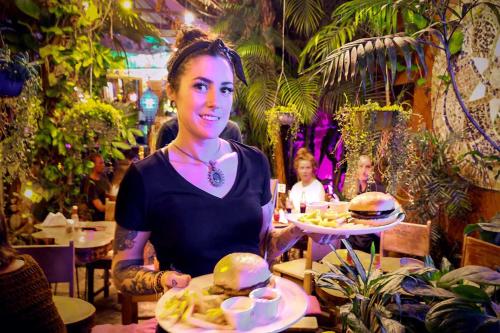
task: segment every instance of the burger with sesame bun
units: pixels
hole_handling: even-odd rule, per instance
[[[268,263],[261,257],[252,253],[232,253],[222,258],[215,266],[213,276],[214,284],[207,290],[211,294],[223,294],[230,297],[237,296],[248,296],[251,291],[257,288],[264,287],[272,284],[272,275],[269,269]]]
[[[366,192],[355,197],[350,201],[349,210],[353,219],[349,222],[374,226],[380,226],[392,223],[398,219],[400,212],[395,199],[389,194],[378,192]]]

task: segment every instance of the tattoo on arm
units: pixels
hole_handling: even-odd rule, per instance
[[[292,226],[279,230],[275,229],[271,231],[271,234],[268,240],[268,259],[272,260],[279,256],[291,248],[304,234],[297,228]]]
[[[133,230],[129,230],[117,225],[116,227],[114,243],[114,252],[127,250],[133,248],[138,231]]]
[[[120,291],[132,294],[153,294],[159,291],[156,282],[159,272],[152,271],[142,266],[144,263],[142,258],[138,259],[122,260],[117,262],[113,267],[113,275],[114,281]]]

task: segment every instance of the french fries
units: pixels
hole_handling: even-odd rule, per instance
[[[332,211],[328,211],[322,212],[319,210],[313,210],[313,211],[306,213],[298,218],[299,221],[305,223],[312,224],[324,227],[328,227],[335,228],[340,226],[346,219],[350,217],[350,212],[338,213]]]
[[[210,329],[226,329],[230,328],[227,323],[219,304],[228,297],[221,295],[210,295],[197,291],[186,290],[173,296],[164,304],[163,312],[159,313],[159,318],[164,321],[162,325],[170,327],[180,321],[198,327]]]

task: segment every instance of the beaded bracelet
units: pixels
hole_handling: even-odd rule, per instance
[[[155,286],[155,290],[157,288],[161,290],[159,291],[163,291],[164,289],[161,282],[162,281],[162,277],[165,272],[166,271],[161,271],[157,274],[156,279]]]

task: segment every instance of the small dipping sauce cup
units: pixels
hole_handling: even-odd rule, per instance
[[[279,304],[281,299],[281,295],[280,291],[274,288],[265,287],[263,288],[259,288],[252,291],[249,296],[255,303],[254,316],[255,321],[260,325],[269,323],[278,316]]]
[[[222,302],[221,307],[226,319],[230,325],[234,327],[237,331],[245,331],[251,329],[253,326],[253,311],[255,306],[255,302],[251,298],[247,297],[232,297]]]

